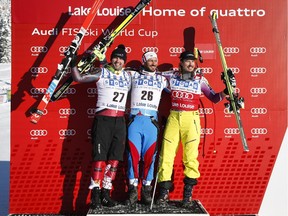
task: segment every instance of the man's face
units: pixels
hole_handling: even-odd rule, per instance
[[[191,72],[189,73],[193,72],[196,67],[196,63],[195,60],[187,59],[181,62],[181,63],[183,71],[184,72]]]
[[[157,68],[158,64],[158,59],[155,57],[148,59],[144,64],[144,66],[147,70],[151,72],[155,72]]]
[[[112,57],[111,63],[113,67],[116,71],[118,71],[122,70],[123,67],[125,62],[124,61],[123,59],[118,57],[114,57],[113,59]]]

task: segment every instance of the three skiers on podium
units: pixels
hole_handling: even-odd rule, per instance
[[[98,97],[96,107],[96,112],[92,128],[92,157],[93,161],[90,186],[91,192],[91,208],[97,208],[103,206],[114,206],[118,203],[111,199],[110,192],[112,188],[112,182],[115,178],[119,161],[123,160],[126,138],[126,124],[124,118],[128,93],[131,89],[131,101],[127,134],[128,140],[128,199],[124,202],[129,205],[134,204],[138,201],[138,185],[141,177],[141,201],[145,204],[150,205],[152,201],[152,183],[154,176],[155,159],[157,154],[157,139],[159,131],[158,122],[158,108],[163,88],[171,93],[171,107],[164,133],[159,159],[159,166],[157,172],[159,193],[155,204],[166,205],[169,199],[169,191],[172,187],[172,178],[174,159],[181,141],[183,148],[184,182],[182,203],[184,207],[191,204],[193,187],[197,184],[197,180],[200,176],[198,158],[198,149],[201,131],[199,111],[200,96],[202,92],[212,103],[217,103],[225,98],[228,93],[227,87],[221,92],[215,93],[198,67],[196,58],[193,51],[184,51],[180,56],[179,71],[172,71],[161,73],[157,71],[158,59],[156,52],[145,52],[142,57],[143,66],[138,70],[124,69],[127,57],[124,45],[119,45],[111,54],[111,63],[107,64],[104,53],[97,53],[98,58],[105,66],[97,68],[92,68],[88,74],[80,74],[76,66],[76,56],[71,60],[72,75],[74,80],[81,83],[90,82],[96,82]],[[229,82],[235,88],[236,82],[232,71],[229,75]],[[140,163],[144,167],[139,167]],[[138,172],[143,169],[143,173]]]

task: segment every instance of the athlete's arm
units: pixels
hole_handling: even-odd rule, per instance
[[[78,70],[77,66],[76,66],[72,68],[72,76],[74,81],[81,83],[94,82],[98,80],[100,76],[101,72],[101,68],[96,68],[96,69],[95,73],[91,74],[80,74],[79,70]]]
[[[222,92],[215,93],[215,92],[209,84],[206,78],[202,77],[201,84],[201,90],[206,97],[211,101],[214,103],[217,103],[221,101],[225,98],[226,94],[222,91]]]

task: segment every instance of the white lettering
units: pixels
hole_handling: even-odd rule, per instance
[[[142,11],[142,15],[145,16],[170,16],[168,17],[175,16],[173,17],[177,16],[184,17],[186,12],[185,11],[184,9],[178,9],[180,10],[172,9],[154,9],[151,7],[147,7],[149,8],[144,8]]]
[[[147,37],[156,38],[154,37],[158,36],[158,31],[154,30],[150,31],[152,30],[139,29],[141,30],[138,30],[138,35],[142,37]]]
[[[218,9],[212,9],[210,12],[210,14],[215,13],[219,17],[223,17],[227,16],[232,17],[238,16],[241,17],[245,16],[243,17],[257,16],[262,17],[266,15],[265,10],[261,9],[256,10],[254,9],[248,9],[246,8],[244,9],[239,8],[235,10],[233,9],[229,9],[221,10],[223,9],[216,10]]]
[[[49,30],[39,30],[38,28],[34,28],[31,35],[45,35],[43,36],[52,35],[58,35],[58,30],[57,28],[53,28]]]

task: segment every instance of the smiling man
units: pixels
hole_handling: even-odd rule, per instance
[[[111,63],[99,68],[92,68],[88,74],[80,74],[76,66],[75,57],[71,63],[73,80],[81,83],[92,82],[96,83],[98,97],[96,105],[96,112],[92,128],[92,166],[91,183],[89,187],[92,190],[91,195],[91,208],[100,208],[102,205],[110,207],[114,206],[118,203],[111,199],[110,194],[112,187],[112,181],[115,179],[118,163],[123,160],[123,156],[125,148],[126,138],[126,124],[124,116],[126,107],[127,96],[131,86],[131,77],[129,73],[123,69],[127,56],[124,45],[120,45],[111,53]],[[105,55],[98,52],[97,56],[100,61],[105,61]],[[103,171],[102,167],[106,165],[103,178]]]
[[[148,205],[152,202],[151,195],[152,188],[151,183],[154,177],[154,164],[157,151],[157,141],[159,129],[158,128],[158,107],[160,102],[162,90],[168,86],[168,80],[157,71],[158,61],[158,57],[156,53],[151,51],[143,54],[142,59],[143,66],[141,67],[139,71],[129,71],[132,77],[131,100],[131,105],[130,118],[128,130],[128,142],[129,146],[128,159],[128,172],[129,184],[128,188],[129,198],[126,202],[127,205],[135,204],[138,200],[138,182],[142,178],[141,197],[141,202]],[[138,172],[142,169],[142,173]],[[139,164],[143,165],[141,168]],[[141,160],[144,163],[140,163]]]

